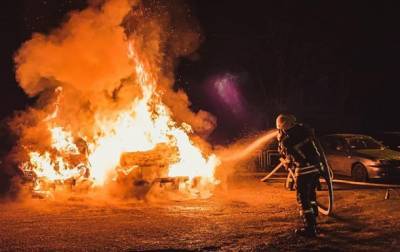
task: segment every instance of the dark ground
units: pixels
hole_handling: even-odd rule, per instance
[[[336,190],[335,217],[319,217],[321,233],[320,237],[308,240],[294,236],[292,230],[300,224],[297,212],[294,193],[284,190],[281,183],[263,184],[253,179],[239,184],[234,188],[230,187],[227,191],[220,190],[210,200],[162,201],[149,203],[132,201],[119,203],[102,200],[95,202],[91,199],[72,198],[64,202],[57,201],[35,200],[0,204],[0,249],[4,251],[27,250],[31,251],[54,250],[80,251],[85,250],[131,250],[187,250],[302,251],[400,251],[400,227],[399,218],[400,197],[394,194],[390,200],[384,200],[385,190],[374,189]]]

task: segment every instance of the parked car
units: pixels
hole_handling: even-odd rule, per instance
[[[356,181],[367,181],[373,179],[400,179],[400,152],[389,149],[373,138],[365,135],[351,134],[334,134],[324,136],[320,139],[330,165],[335,175],[351,176]]]
[[[374,133],[370,135],[373,137],[382,143],[382,144],[390,149],[397,151],[400,151],[400,132],[385,132],[381,133]]]

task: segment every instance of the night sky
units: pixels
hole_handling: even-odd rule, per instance
[[[218,117],[218,127],[211,137],[214,142],[224,142],[248,133],[274,126],[274,117],[281,112],[295,113],[299,119],[312,125],[321,131],[400,131],[399,102],[397,88],[399,82],[400,58],[400,8],[388,1],[319,1],[315,0],[299,1],[273,1],[189,0],[188,4],[202,27],[204,40],[196,55],[181,61],[176,71],[177,80],[176,87],[185,89],[189,95],[194,110],[205,109]],[[33,32],[47,32],[58,26],[68,11],[85,7],[85,0],[6,0],[1,9],[1,102],[0,117],[4,118],[33,102],[26,97],[15,81],[12,57],[23,41],[27,40]],[[236,95],[239,102],[231,104],[218,94],[216,82],[223,80],[238,93],[226,93],[232,97]]]

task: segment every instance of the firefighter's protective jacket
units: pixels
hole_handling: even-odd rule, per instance
[[[296,124],[295,126],[289,129],[281,136],[280,143],[280,149],[281,153],[292,161],[295,165],[295,172],[296,176],[314,173],[318,173],[323,165],[321,161],[321,153],[319,152],[315,142],[314,134],[310,128],[301,124]]]

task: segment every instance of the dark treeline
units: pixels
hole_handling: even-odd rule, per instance
[[[211,1],[193,1],[194,10],[204,30],[205,40],[199,52],[199,61],[186,60],[180,66],[181,78],[194,86],[181,85],[188,89],[193,102],[200,107],[204,105],[219,118],[219,127],[215,135],[237,136],[237,132],[274,126],[274,117],[280,112],[290,112],[323,131],[359,131],[392,130],[400,129],[400,120],[396,117],[397,109],[398,58],[400,51],[397,8],[391,2],[345,1]],[[241,88],[249,104],[249,117],[244,121],[239,120],[216,105],[208,103],[208,96],[202,85],[207,76],[228,70],[239,75]]]

